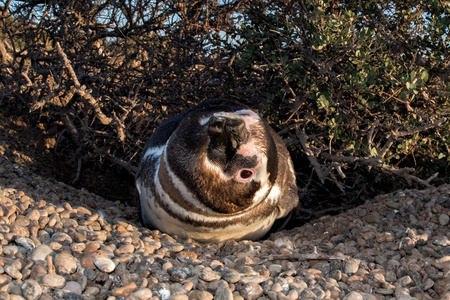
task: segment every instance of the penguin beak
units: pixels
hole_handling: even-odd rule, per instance
[[[208,135],[210,139],[210,144],[209,148],[210,152],[214,154],[213,156],[221,156],[214,159],[217,162],[230,161],[234,156],[240,145],[245,144],[249,138],[249,134],[244,121],[240,116],[233,117],[223,116],[212,116],[209,121],[208,128]]]

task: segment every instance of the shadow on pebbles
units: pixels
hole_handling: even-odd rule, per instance
[[[361,206],[336,216],[326,216],[294,229],[273,234],[265,241],[230,241],[218,244],[201,244],[193,240],[184,240],[142,227],[139,222],[137,208],[106,200],[83,189],[79,190],[55,180],[40,177],[12,163],[0,154],[0,299],[225,299],[345,299],[349,300],[396,299],[450,299],[450,232],[449,228],[450,184],[423,190],[405,190],[379,196]]]

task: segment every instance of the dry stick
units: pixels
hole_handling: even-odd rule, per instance
[[[434,127],[438,126],[448,119],[444,117],[434,122],[408,131],[403,131],[399,132],[397,129],[390,134],[389,138],[376,158],[372,158],[334,155],[324,152],[320,154],[323,158],[333,161],[333,162],[350,164],[361,163],[372,167],[376,167],[386,172],[402,177],[410,184],[414,181],[427,187],[432,187],[430,182],[439,175],[439,171],[425,180],[421,179],[409,173],[415,169],[409,168],[405,168],[397,169],[382,162],[382,159],[386,154],[398,136],[401,137],[427,130]],[[324,183],[325,175],[312,150],[311,147],[307,141],[308,137],[306,134],[304,129],[300,133],[297,126],[297,135],[307,156],[314,168],[321,182]],[[331,176],[335,184],[337,180]],[[330,174],[330,170],[326,173]],[[333,167],[337,170],[336,166]]]
[[[66,112],[65,114],[62,115],[62,121],[65,127],[69,132],[71,136],[73,141],[79,146],[80,144],[79,132],[73,124]]]
[[[102,112],[97,99],[92,96],[89,91],[87,91],[85,86],[81,86],[73,69],[69,60],[58,42],[56,45],[58,53],[62,57],[64,64],[68,71],[70,76],[74,82],[75,87],[77,92],[82,98],[86,99],[89,103],[94,109],[98,118],[103,125],[108,125],[112,122],[112,118],[108,117]]]
[[[72,181],[72,184],[75,184],[79,179],[81,175],[82,159],[81,157],[78,157],[77,166],[77,171],[75,177]]]
[[[138,169],[139,168],[127,162],[112,155],[108,155],[108,158],[115,163],[120,166],[126,169],[131,174],[136,174]]]
[[[373,136],[375,129],[379,122],[378,118],[371,126],[368,136],[368,143],[369,151],[370,151],[372,147],[371,146],[371,145],[373,141],[374,136]]]
[[[323,185],[326,177],[324,173],[321,166],[317,160],[315,155],[311,148],[311,147],[308,141],[308,137],[306,134],[304,128],[300,133],[299,127],[297,127],[296,130],[296,135],[297,135],[304,150],[306,155],[314,169],[320,180]]]
[[[432,176],[426,180],[423,180],[409,173],[414,170],[411,168],[407,168],[397,169],[384,163],[380,160],[376,158],[355,157],[351,156],[344,156],[332,155],[328,153],[322,153],[321,156],[325,158],[334,162],[338,162],[347,163],[351,164],[360,163],[374,167],[376,167],[382,170],[396,175],[402,177],[408,181],[409,185],[413,180],[427,187],[432,187],[430,181],[437,177],[439,173],[436,173]]]
[[[114,155],[107,153],[103,150],[97,148],[93,150],[95,151],[94,152],[99,155],[104,156],[111,161],[116,164],[126,169],[129,173],[133,175],[137,173],[138,169],[138,167],[133,165],[132,164],[114,156]]]
[[[0,53],[2,57],[2,63],[5,64],[9,64],[13,61],[13,57],[10,55],[6,49],[5,43],[3,39],[0,38]],[[12,74],[10,69],[8,68],[5,69],[9,71],[7,72],[10,74]]]
[[[41,108],[49,101],[55,97],[58,92],[58,95],[61,91],[61,90],[58,86],[57,89],[53,89],[45,96],[40,100],[38,101],[39,100],[34,101],[32,105],[30,107],[29,112],[32,112]]]
[[[26,82],[26,86],[30,87],[34,85],[33,84],[28,75],[28,73],[30,66],[30,62],[26,60],[21,71],[21,74],[25,79],[27,83]]]

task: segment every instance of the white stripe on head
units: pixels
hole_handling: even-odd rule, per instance
[[[163,152],[166,147],[166,145],[162,145],[162,146],[153,147],[149,147],[146,151],[142,159],[143,160],[145,160],[151,157],[159,157],[161,156]]]
[[[199,124],[202,126],[206,125],[209,121],[211,117],[212,116],[207,116],[209,117],[204,117],[198,120]]]

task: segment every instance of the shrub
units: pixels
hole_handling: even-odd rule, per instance
[[[3,109],[13,115],[29,112],[32,120],[57,137],[53,150],[82,165],[92,161],[119,165],[132,174],[136,169],[144,143],[162,120],[204,99],[225,95],[259,108],[289,144],[299,175],[299,187],[305,204],[312,198],[320,204],[334,197],[336,205],[405,186],[430,186],[448,181],[450,154],[450,112],[449,47],[450,6],[440,1],[341,1],[337,0],[287,1],[145,1],[67,1],[7,1],[2,10],[0,48],[2,57],[1,80],[4,90],[0,103]],[[73,179],[79,179],[81,167]]]

